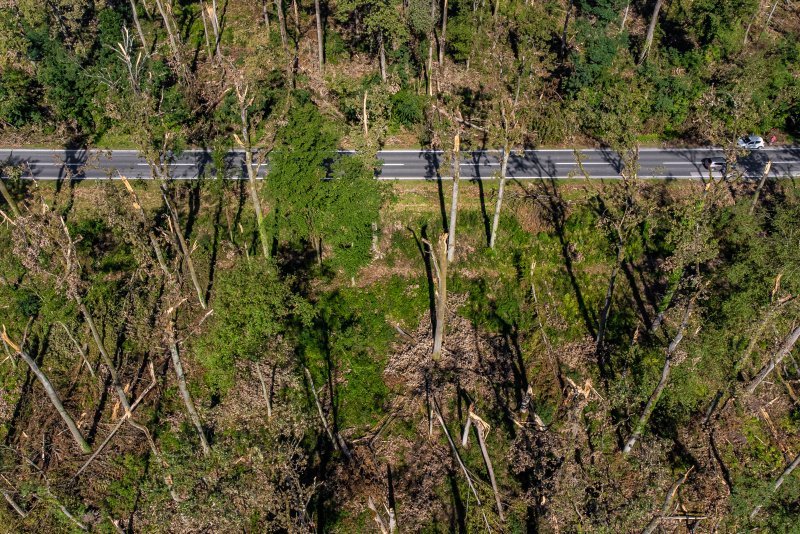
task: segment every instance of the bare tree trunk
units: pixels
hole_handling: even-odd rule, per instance
[[[458,205],[460,170],[460,132],[457,131],[454,137],[453,158],[453,184],[449,225],[448,247],[447,256],[448,262],[452,262],[454,258],[455,248]]]
[[[598,331],[596,339],[595,353],[600,353],[602,349],[609,315],[612,303],[615,286],[615,281],[621,267],[621,263],[624,255],[624,245],[620,238],[617,244],[616,258],[615,263],[610,276],[598,327]]]
[[[2,493],[4,498],[20,517],[25,518],[27,517],[27,514],[13,498],[9,493],[3,490]]]
[[[675,481],[668,491],[661,509],[660,514],[656,515],[648,524],[642,532],[642,534],[652,534],[658,526],[663,518],[668,515],[678,491],[679,487],[685,482],[693,468],[693,466],[686,471],[682,477]]]
[[[81,530],[86,531],[88,530],[88,527],[79,520],[71,513],[68,510],[65,506],[58,501],[48,488],[48,493],[50,493],[50,497],[54,500],[56,505],[59,509],[64,515],[66,517]]]
[[[365,89],[362,104],[362,119],[363,129],[365,137],[365,141],[368,134],[368,120],[367,103],[368,91]]]
[[[178,381],[179,391],[191,421],[197,430],[204,456],[209,456],[210,452],[210,448],[198,413],[195,406],[194,402],[188,389],[176,342],[174,330],[174,326],[170,326],[169,337],[169,348],[173,365]]]
[[[385,50],[384,39],[382,32],[378,34],[379,54],[379,62],[381,78],[382,82],[386,82],[387,78],[387,67]]]
[[[756,190],[754,194],[753,200],[750,208],[749,213],[752,217],[758,202],[761,191],[768,176],[771,169],[772,161],[768,159],[768,161],[764,168],[763,173]]]
[[[20,211],[18,205],[16,201],[10,193],[7,188],[5,184],[1,175],[0,176],[0,193],[3,197],[9,206],[13,215],[16,217],[20,217]]]
[[[765,24],[764,30],[762,32],[767,30],[769,27],[773,16],[777,6],[779,2],[779,0],[775,0],[772,7],[769,15]]]
[[[761,2],[759,1],[757,9],[750,20],[746,28],[743,41],[743,46],[746,46],[748,41],[748,37],[752,26],[760,14],[761,8]],[[769,18],[773,15],[771,11]],[[767,24],[768,27],[769,20]],[[773,10],[774,12],[774,5]]]
[[[630,0],[626,5],[620,27],[620,34],[624,31],[629,12],[630,4]]]
[[[370,495],[369,497],[367,507],[374,513],[373,518],[381,532],[381,534],[389,534],[390,531],[388,526],[378,511],[373,499]]]
[[[462,440],[461,442],[462,448],[468,448],[469,442],[468,443],[469,436],[469,432],[472,426],[472,418],[468,416],[466,421],[462,435]],[[472,406],[469,406],[470,414],[472,410]]]
[[[89,327],[91,334],[105,365],[108,369],[112,382],[112,384],[119,398],[121,405],[127,414],[130,410],[130,404],[126,394],[120,382],[117,371],[109,355],[104,346],[103,341],[93,319],[92,315],[80,298],[76,296],[75,299],[77,304]]]
[[[649,50],[651,46],[658,17],[663,1],[664,0],[656,0],[651,17],[646,36],[644,46],[640,54],[639,60],[639,64],[643,63],[648,54]]]
[[[482,455],[488,471],[498,510],[498,514],[501,521],[504,521],[504,517],[500,497],[492,464],[486,445],[484,433],[488,428],[488,424],[472,412],[470,412],[469,417],[475,420],[474,428],[475,428]]]
[[[179,40],[173,28],[171,18],[165,9],[162,0],[155,0],[158,10],[162,17],[168,36],[168,40],[170,48],[176,62],[180,62]]]
[[[209,6],[204,3],[203,7],[208,14],[214,36],[214,43],[213,50],[217,58],[221,57],[220,48],[220,29],[217,9],[216,0],[212,0],[212,4]]]
[[[784,482],[787,477],[800,465],[800,454],[798,454],[791,464],[789,464],[786,468],[781,474],[775,481],[771,490],[771,493],[773,493],[779,489]],[[762,508],[764,504],[758,504],[753,510],[750,515],[750,519],[754,519],[759,512]]]
[[[95,378],[94,370],[88,360],[85,350],[75,338],[72,334],[68,328],[63,322],[59,322],[69,338],[75,346],[80,355],[92,378]]]
[[[335,435],[327,421],[313,381],[313,379],[308,368],[304,366],[304,371],[308,380],[315,402],[317,409],[325,430],[335,449],[341,451],[349,461],[351,458],[351,454],[344,441],[338,434]]]
[[[316,29],[317,33],[318,47],[318,54],[319,70],[322,71],[324,67],[324,40],[320,0],[315,0]]]
[[[167,278],[171,278],[172,276],[165,261],[161,247],[152,231],[148,231],[148,236],[156,257],[158,263]],[[124,185],[133,198],[133,206],[136,210],[142,222],[146,225],[147,223],[147,219],[138,197],[129,182],[125,177],[120,175],[120,179],[123,181]]]
[[[200,284],[195,270],[193,261],[191,257],[190,251],[181,230],[177,212],[169,201],[167,188],[162,182],[162,196],[169,213],[173,228],[173,232],[176,237],[183,256],[185,260],[193,284],[196,290],[199,302],[202,308],[206,310],[207,306],[204,292]]]
[[[206,50],[208,57],[209,61],[213,61],[213,55],[209,36],[208,29],[208,24],[206,18],[206,10],[201,8],[201,17],[203,25]]]
[[[84,453],[91,453],[91,448],[85,440],[73,419],[66,410],[52,384],[44,373],[40,369],[32,357],[15,344],[9,339],[3,325],[2,336],[2,340],[18,354],[26,363],[42,385],[48,397],[55,408],[66,424],[73,438]]]
[[[448,0],[443,0],[442,15],[442,23],[440,40],[439,45],[438,62],[440,66],[443,64],[445,54],[446,40],[446,34],[448,11]]]
[[[500,177],[498,193],[491,230],[489,246],[490,249],[494,249],[499,221],[504,195],[504,191],[507,175],[507,166],[509,157],[510,147],[509,143],[507,141],[503,150],[500,170]]]
[[[433,96],[433,48],[435,40],[435,19],[436,1],[431,0],[431,8],[430,12],[431,18],[431,26],[429,36],[428,58],[427,63],[427,92],[428,96]]]
[[[148,47],[146,41],[140,22],[137,11],[137,8],[135,0],[129,0],[132,12],[132,17],[141,41],[142,49],[146,52]]]
[[[662,371],[661,377],[657,386],[650,396],[641,415],[634,428],[632,433],[623,450],[623,454],[629,454],[638,439],[641,435],[649,418],[657,403],[668,381],[673,355],[683,337],[685,329],[692,311],[694,302],[694,296],[688,303],[681,323],[675,336],[669,345],[666,352],[664,365]]]
[[[255,366],[256,370],[261,386],[262,390],[262,394],[266,402],[267,406],[267,414],[268,420],[272,418],[272,402],[271,395],[272,383],[268,387],[265,380],[259,363],[255,362]],[[273,375],[274,377],[274,370]]]
[[[263,254],[266,261],[270,259],[270,247],[269,238],[264,220],[258,192],[257,181],[257,173],[253,166],[253,154],[249,131],[249,121],[247,113],[248,102],[247,101],[247,88],[242,92],[237,87],[237,95],[239,99],[242,134],[241,143],[245,153],[245,163],[247,168],[249,191],[255,214]]]
[[[433,411],[449,443],[453,454],[466,478],[469,487],[472,492],[478,506],[481,507],[482,503],[473,482],[468,470],[462,460],[458,452],[455,444],[444,421],[437,403],[434,398],[433,403]],[[482,512],[484,520],[488,528],[488,521],[484,513]]]
[[[434,268],[436,279],[436,286],[435,290],[436,300],[436,321],[434,333],[434,339],[432,357],[435,361],[440,357],[442,349],[444,332],[446,320],[447,284],[447,277],[448,261],[446,252],[448,235],[444,233],[439,237],[437,251],[429,242],[428,245],[431,250],[431,257]]]
[[[169,467],[169,465],[156,445],[149,430],[145,426],[138,423],[131,419],[128,420],[130,425],[139,430],[145,435],[152,452],[161,465],[165,472]],[[163,479],[169,490],[171,496],[174,502],[179,503],[186,499],[180,498],[175,491],[171,476],[165,473]]]
[[[760,384],[783,360],[792,350],[794,346],[800,337],[800,326],[798,326],[787,336],[782,344],[776,352],[771,356],[770,361],[766,363],[755,377],[751,381],[746,388],[747,393],[752,394]]]
[[[288,43],[287,30],[286,26],[285,17],[282,4],[282,0],[274,0],[278,19],[282,45],[285,53],[288,53]]]

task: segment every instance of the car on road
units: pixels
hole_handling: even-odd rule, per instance
[[[764,148],[765,144],[764,140],[762,137],[754,135],[748,135],[741,138],[737,141],[737,145],[741,148],[747,149],[751,150]]]
[[[712,171],[717,171],[725,172],[727,165],[726,160],[721,157],[714,157],[710,158],[703,158],[702,163],[705,169]]]

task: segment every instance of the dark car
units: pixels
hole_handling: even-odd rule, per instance
[[[721,157],[715,157],[711,158],[703,158],[702,163],[705,169],[713,171],[717,171],[716,170],[724,172],[726,168],[727,164],[725,159]]]

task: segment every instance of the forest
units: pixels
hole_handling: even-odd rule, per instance
[[[0,131],[2,147],[134,149],[145,159],[150,179],[81,180],[79,167],[57,181],[36,180],[20,161],[0,161],[0,526],[3,532],[712,532],[797,532],[800,509],[800,195],[796,179],[752,179],[734,172],[695,180],[654,180],[638,173],[641,148],[717,146],[735,159],[739,135],[756,132],[788,147],[800,137],[800,4],[787,0],[263,0],[13,0],[0,4]],[[506,178],[508,154],[538,147],[608,147],[625,162],[617,179],[595,177],[575,150],[577,170],[568,180]],[[437,179],[403,182],[375,181],[378,149],[420,147],[440,151]],[[489,180],[459,179],[463,151],[502,148],[503,163]],[[170,158],[194,147],[209,150],[214,160],[196,180],[175,180]],[[232,149],[244,155],[242,168],[225,165]]]

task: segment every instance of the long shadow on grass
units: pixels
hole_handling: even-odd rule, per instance
[[[205,298],[207,302],[210,300],[215,275],[218,252],[219,245],[220,221],[225,198],[225,189],[220,186],[218,193],[218,200],[217,207],[214,214],[213,234],[209,266],[209,276],[205,294]]]
[[[534,186],[530,188],[518,180],[514,181],[526,191],[526,196],[539,204],[543,209],[553,227],[559,241],[563,262],[571,285],[575,294],[580,313],[587,329],[592,338],[596,337],[595,326],[597,322],[587,307],[581,289],[574,271],[572,258],[570,252],[570,243],[566,235],[566,228],[567,214],[566,203],[560,193],[556,180],[552,178],[547,179],[543,178],[534,182]]]
[[[434,151],[426,151],[422,153],[422,155],[426,162],[425,171],[425,179],[435,179],[437,183],[437,188],[440,212],[442,221],[442,231],[448,231],[448,219],[443,188],[442,178],[439,172],[440,160],[438,153]]]
[[[490,220],[486,207],[485,191],[480,168],[480,160],[482,156],[485,157],[484,153],[480,152],[472,152],[472,161],[475,175],[471,180],[477,184],[479,191],[479,196],[481,215],[483,223],[487,246],[489,246],[491,237]]]

